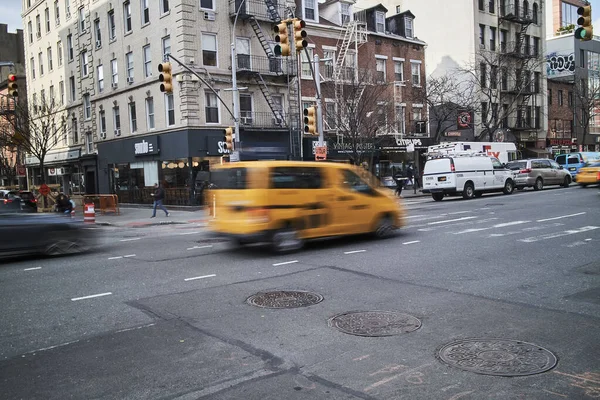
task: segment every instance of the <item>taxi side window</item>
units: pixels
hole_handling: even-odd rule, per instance
[[[271,173],[271,187],[277,189],[318,189],[323,187],[323,177],[319,168],[309,167],[275,167]]]
[[[342,186],[345,188],[355,192],[372,195],[375,194],[373,190],[368,184],[363,181],[361,177],[352,171],[348,170],[343,170],[343,181]]]

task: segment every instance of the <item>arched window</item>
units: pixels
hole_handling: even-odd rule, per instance
[[[519,0],[515,0],[514,7],[514,15],[517,16],[519,15]]]
[[[523,8],[522,15],[525,17],[527,17],[530,12],[529,8],[529,4],[527,0],[524,0],[523,4]]]
[[[537,3],[534,3],[533,6],[533,22],[536,24],[538,24],[538,7]]]

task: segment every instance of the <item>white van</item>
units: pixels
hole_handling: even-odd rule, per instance
[[[432,158],[426,162],[423,175],[423,193],[431,193],[434,201],[441,201],[445,195],[462,195],[466,200],[475,197],[479,197],[486,192],[502,191],[506,194],[511,194],[514,189],[514,173],[506,168],[497,158],[479,153],[474,154],[442,156],[438,158]]]

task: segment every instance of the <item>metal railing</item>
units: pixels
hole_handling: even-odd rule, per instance
[[[296,75],[296,68],[293,63],[289,63],[286,59],[280,57],[272,58],[264,56],[260,56],[241,54],[236,54],[237,70],[238,73],[244,73],[253,72],[260,73],[264,75]]]
[[[280,128],[285,127],[285,120],[278,117],[271,112],[260,112],[248,111],[240,110],[240,126],[243,127],[268,128]],[[282,111],[281,115],[285,118]]]
[[[265,1],[253,0],[229,0],[229,13],[233,18],[239,9],[239,18],[254,16],[256,19],[273,22]],[[276,10],[280,18],[285,18],[286,14],[285,0],[272,0]]]
[[[513,0],[519,3],[517,7],[513,1],[500,1],[498,10],[500,18],[510,21],[521,23],[533,23],[537,24],[541,23],[541,10],[534,11],[533,8],[524,8],[521,0]]]
[[[501,43],[500,47],[500,51],[505,54],[510,55],[521,58],[537,57],[539,54],[539,50],[534,46],[528,45],[524,43],[511,42],[509,43]]]

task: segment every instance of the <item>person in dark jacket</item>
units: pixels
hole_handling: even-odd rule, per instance
[[[171,216],[170,215],[170,214],[164,206],[162,202],[165,196],[164,189],[157,183],[155,183],[154,187],[156,192],[152,195],[154,199],[153,206],[153,213],[151,217],[152,218],[156,217],[156,209],[159,208],[164,211],[167,217]]]

